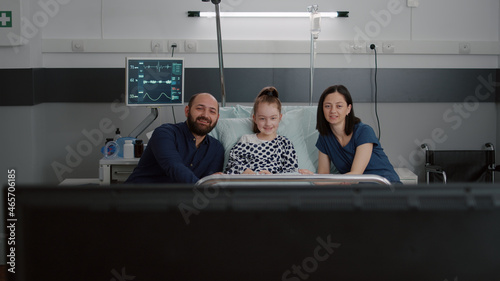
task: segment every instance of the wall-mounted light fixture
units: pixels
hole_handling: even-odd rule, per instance
[[[221,12],[219,17],[234,18],[309,18],[311,14],[310,12]],[[215,18],[217,13],[213,12],[188,11],[188,17],[196,17]],[[322,17],[330,18],[343,17],[348,17],[350,11],[339,11],[335,12],[324,12],[320,13]]]

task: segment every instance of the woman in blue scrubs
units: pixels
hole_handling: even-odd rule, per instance
[[[373,130],[370,126],[365,124],[354,114],[352,98],[347,88],[342,85],[336,85],[327,88],[321,96],[318,104],[317,117],[317,123],[316,127],[320,134],[316,144],[319,151],[318,168],[318,174],[329,174],[332,162],[339,172],[343,174],[373,174],[381,176],[393,183],[401,183],[400,179],[383,150]]]

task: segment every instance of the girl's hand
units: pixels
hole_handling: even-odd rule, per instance
[[[254,171],[248,168],[241,174],[256,174]]]
[[[263,170],[258,173],[259,174],[270,174],[272,173],[267,170]]]
[[[297,171],[301,174],[308,175],[312,175],[315,174],[311,171],[307,169],[300,169]]]

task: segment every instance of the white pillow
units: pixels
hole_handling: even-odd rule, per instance
[[[284,114],[278,130],[278,134],[287,137],[293,144],[297,153],[299,169],[307,169],[313,172],[316,172],[318,153],[315,144],[317,137],[317,132],[315,128],[315,119],[309,116],[311,114],[307,108],[296,107],[286,111]],[[252,129],[253,123],[252,119],[249,117],[251,113],[252,107],[236,105],[236,111],[229,109],[225,112],[229,115],[245,116],[242,118],[220,118],[217,125],[210,134],[221,142],[225,151],[225,156],[224,167],[226,167],[229,155],[231,149],[243,135],[253,133]],[[314,119],[314,124],[310,124],[312,119]]]
[[[219,109],[220,119],[234,118],[238,118],[240,117],[238,114],[238,108],[236,107],[220,107]]]
[[[301,108],[297,109],[289,110],[284,113],[278,130],[278,134],[287,137],[293,144],[297,153],[298,159],[299,169],[307,169],[313,172],[316,172],[317,160],[318,154],[314,143],[312,148],[308,149],[308,145],[305,138],[306,134],[305,130],[309,130],[309,124],[303,123],[309,119],[305,116],[306,112]],[[314,163],[313,159],[316,159],[316,163]],[[315,151],[312,154],[310,150]]]
[[[224,148],[225,153],[224,162],[224,170],[226,166],[228,161],[229,155],[231,149],[238,141],[243,135],[253,133],[252,129],[252,125],[253,121],[249,118],[229,118],[225,119],[219,119],[216,127],[210,133],[210,135],[219,140],[222,144]]]

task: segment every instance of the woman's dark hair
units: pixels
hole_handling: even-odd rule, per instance
[[[317,114],[317,123],[316,128],[321,135],[327,135],[331,130],[330,125],[326,119],[324,114],[323,105],[325,100],[328,95],[337,92],[343,96],[346,100],[347,106],[351,105],[351,109],[350,113],[346,116],[345,129],[346,135],[350,135],[353,131],[355,125],[362,121],[354,115],[353,103],[352,98],[348,90],[345,86],[341,85],[335,85],[329,87],[325,89],[320,98],[318,103]]]
[[[276,104],[277,107],[280,114],[281,114],[281,101],[279,100],[279,96],[278,91],[275,87],[271,86],[262,89],[258,95],[254,102],[253,111],[254,116],[256,111],[258,107],[261,103]],[[255,122],[253,122],[253,131],[254,133],[258,133],[260,132]]]

